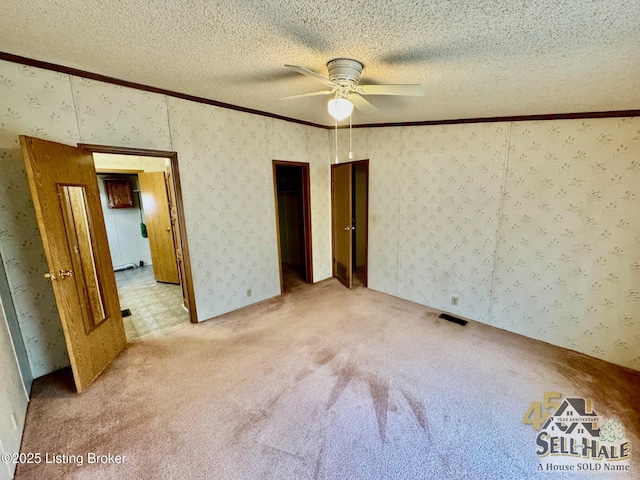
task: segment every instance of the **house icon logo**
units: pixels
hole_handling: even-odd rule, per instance
[[[540,461],[538,470],[551,471],[579,471],[590,472],[611,471],[630,472],[631,444],[625,437],[624,427],[619,419],[604,419],[594,409],[593,402],[589,399],[574,397],[565,398],[558,392],[545,392],[542,402],[532,402],[521,421],[526,425],[531,425],[538,433],[536,437],[536,454]]]

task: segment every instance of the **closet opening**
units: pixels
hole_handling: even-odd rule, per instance
[[[273,169],[276,215],[276,220],[281,286],[281,292],[289,291],[304,283],[312,283],[313,279],[311,245],[311,225],[309,163],[279,161],[273,160]]]

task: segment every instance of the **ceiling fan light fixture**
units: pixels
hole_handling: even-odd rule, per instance
[[[353,103],[347,99],[343,98],[337,98],[329,100],[328,105],[328,111],[330,115],[338,121],[340,121],[348,117],[352,114],[353,108]]]
[[[335,99],[328,101],[328,112],[337,122],[351,116],[354,107],[363,113],[371,113],[377,111],[376,107],[362,97],[367,95],[404,96],[424,96],[426,92],[424,85],[410,84],[390,84],[374,85],[360,84],[360,77],[364,67],[362,63],[356,60],[347,58],[334,58],[327,63],[328,77],[322,75],[314,71],[304,67],[286,64],[285,66],[299,73],[315,80],[330,88],[321,91],[284,97],[284,99],[295,99],[320,95],[330,95],[335,93]]]

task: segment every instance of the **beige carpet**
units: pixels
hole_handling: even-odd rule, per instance
[[[87,452],[126,455],[122,465],[20,465],[17,471],[17,479],[425,479],[429,478],[474,479],[574,478],[569,474],[537,474],[534,430],[521,422],[525,409],[547,391],[592,398],[599,415],[619,417],[633,445],[640,444],[640,374],[471,321],[465,328],[439,319],[427,308],[363,288],[348,291],[334,279],[298,288],[287,294],[201,324],[187,324],[134,341],[88,391],[79,396],[71,391],[69,372],[63,371],[35,381],[21,450],[87,456]],[[608,478],[639,478],[633,474],[611,474]],[[639,474],[639,452],[632,467]]]
[[[282,270],[283,288],[284,292],[289,292],[297,289],[300,287],[307,285],[302,275],[302,268],[291,265],[286,263],[282,263],[281,266]]]

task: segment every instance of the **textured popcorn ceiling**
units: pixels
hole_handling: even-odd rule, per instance
[[[367,96],[380,110],[374,114],[354,114],[354,124],[629,109],[640,109],[640,0],[514,0],[510,1],[454,0],[384,0],[332,1],[298,0],[262,1],[238,0],[219,1],[197,0],[2,0],[0,7],[0,51],[19,55],[320,124],[330,124],[325,96],[283,102],[279,97],[321,90],[323,85],[286,69],[284,63],[306,66],[326,76],[326,61],[336,57],[353,57],[366,64],[361,83],[422,83],[428,88],[425,98]]]

